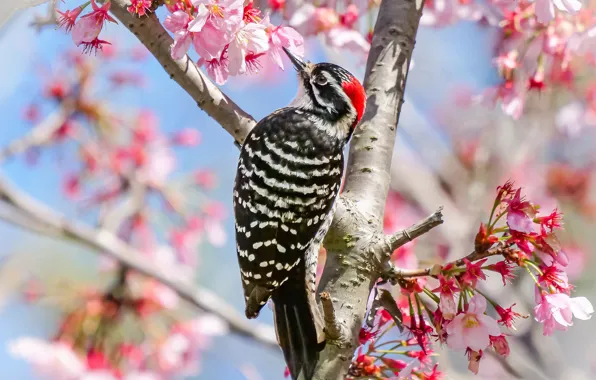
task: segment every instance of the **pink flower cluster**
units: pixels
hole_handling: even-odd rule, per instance
[[[71,32],[73,42],[78,46],[83,46],[83,51],[90,52],[101,50],[104,45],[109,44],[107,41],[98,39],[106,21],[116,23],[116,22],[108,13],[111,5],[111,1],[106,1],[101,7],[93,0],[89,1],[92,8],[91,12],[79,18],[79,14],[90,4],[86,3],[72,10],[68,10],[64,12],[58,10],[59,16],[58,21],[60,26]]]
[[[430,336],[454,350],[465,351],[469,359],[469,369],[476,374],[485,351],[490,349],[505,357],[510,353],[505,329],[512,329],[516,318],[523,317],[511,307],[504,308],[481,291],[481,283],[486,280],[489,272],[500,276],[505,287],[515,276],[514,269],[522,268],[529,272],[535,283],[536,294],[535,319],[544,325],[544,335],[550,335],[556,330],[565,330],[573,324],[573,317],[582,320],[590,319],[594,311],[591,303],[584,297],[571,297],[572,288],[565,271],[570,260],[561,248],[556,235],[557,230],[562,229],[562,216],[556,209],[548,214],[541,215],[537,206],[522,197],[520,188],[515,188],[510,181],[499,187],[488,222],[481,225],[475,240],[475,251],[466,257],[426,272],[412,272],[417,276],[431,273],[438,281],[436,288],[428,287],[426,278],[399,278],[397,282],[402,290],[396,299],[399,315],[390,315],[388,310],[382,309],[377,317],[373,328],[362,328],[360,335],[360,344],[368,347],[366,353],[361,349],[352,366],[352,377],[380,375],[392,373],[404,376],[411,374],[413,378],[428,379],[426,374],[433,364],[427,357],[432,350],[430,346]],[[409,343],[419,345],[424,355],[416,355],[416,360],[400,361],[387,365],[387,353],[394,352],[398,354],[413,357],[402,339],[384,341],[380,340],[394,325],[393,318],[400,318],[400,328],[406,329],[412,337]],[[420,297],[423,292],[435,302],[434,308],[423,304]],[[498,320],[486,314],[489,304],[493,308]]]
[[[270,59],[283,70],[283,65],[281,57],[282,46],[300,56],[304,55],[303,46],[304,42],[302,36],[290,27],[272,25],[268,16],[261,18],[260,11],[252,7],[252,1],[245,6],[243,0],[194,0],[190,2],[184,1],[172,2],[167,7],[172,13],[165,18],[164,25],[174,36],[175,40],[171,50],[172,59],[182,59],[191,46],[200,55],[199,65],[205,66],[209,75],[218,84],[224,84],[230,75],[234,76],[258,71],[262,65],[261,59]]]
[[[343,8],[337,7],[337,3],[332,1],[287,1],[284,8],[289,25],[294,27],[300,33],[305,36],[321,35],[329,48],[342,49],[355,53],[360,59],[365,60],[370,48],[370,40],[372,36],[372,26],[369,16],[378,5],[379,1],[359,1],[346,3]]]
[[[9,343],[8,351],[13,357],[22,359],[31,363],[36,374],[46,379],[73,380],[93,379],[98,380],[166,380],[177,376],[195,373],[201,350],[208,345],[212,337],[227,333],[227,327],[222,321],[212,315],[204,315],[193,320],[174,325],[169,333],[159,341],[155,341],[150,344],[144,343],[139,345],[122,343],[115,348],[115,356],[94,348],[83,352],[71,342],[70,337],[65,335],[51,341],[30,337],[21,337]]]

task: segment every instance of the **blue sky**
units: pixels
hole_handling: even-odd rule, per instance
[[[480,89],[497,81],[494,72],[490,69],[491,45],[483,29],[474,25],[461,25],[440,30],[422,29],[418,36],[415,53],[416,67],[409,75],[402,123],[432,122],[426,116],[436,105],[447,98],[455,85],[464,83],[473,88]],[[180,171],[198,167],[216,168],[220,184],[215,196],[231,208],[230,195],[238,151],[233,145],[233,140],[216,123],[197,108],[196,103],[168,77],[153,57],[143,67],[143,74],[150,78],[150,86],[144,91],[127,91],[111,101],[126,105],[122,112],[137,107],[153,109],[159,117],[163,129],[170,131],[185,127],[193,127],[201,131],[205,143],[195,149],[183,150],[179,156]],[[43,10],[35,9],[21,14],[0,31],[0,56],[4,57],[0,77],[0,112],[3,116],[3,126],[0,130],[0,144],[4,145],[27,131],[27,125],[21,120],[22,110],[39,92],[38,66],[50,63],[61,51],[72,46],[71,39],[60,31],[48,29],[39,34],[28,26],[32,15]],[[47,336],[56,330],[57,315],[52,309],[20,304],[17,300],[10,300],[0,310],[0,377],[7,380],[32,378],[26,363],[14,360],[7,355],[4,344],[10,339],[22,335]],[[227,337],[215,341],[213,348],[205,354],[204,371],[200,378],[242,379],[238,366],[249,361],[260,370],[264,379],[281,379],[284,367],[280,355],[257,347],[242,339]],[[30,194],[73,217],[77,211],[60,193],[61,171],[52,156],[45,154],[36,167],[30,167],[20,158],[5,164],[2,170],[14,181]],[[31,253],[42,263],[55,260],[61,263],[81,262],[90,268],[95,256],[76,247],[69,247],[49,239],[38,238],[0,223],[0,238],[3,244],[0,256],[21,252]],[[289,102],[295,93],[296,84],[294,74],[285,72],[276,83],[254,81],[252,86],[229,84],[223,90],[242,107],[258,119]],[[198,281],[214,290],[242,310],[241,291],[233,242],[231,238],[223,249],[204,249]],[[110,39],[120,46],[135,46],[136,40],[122,26],[109,26]],[[308,52],[311,61],[324,60],[321,52],[315,48]],[[228,236],[233,236],[233,223],[230,219],[226,224]],[[265,312],[259,320],[271,323],[270,312]],[[74,272],[67,268],[56,272],[69,276]]]

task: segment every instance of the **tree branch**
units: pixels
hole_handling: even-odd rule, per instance
[[[243,143],[245,137],[255,124],[255,120],[224,94],[219,89],[196,65],[187,55],[178,61],[172,59],[169,47],[173,44],[173,40],[154,14],[139,18],[129,13],[126,8],[130,4],[129,0],[112,0],[111,11],[121,23],[125,25],[156,58],[170,77],[174,80],[196,101],[198,106],[221,125],[239,144]]]
[[[15,140],[0,150],[0,163],[18,154],[24,153],[26,151],[31,147],[44,145],[51,139],[54,134],[73,113],[73,108],[66,104],[58,110],[51,114],[38,124],[27,134],[20,138]]]
[[[0,174],[0,198],[18,212],[35,223],[31,225],[21,222],[7,214],[0,214],[0,218],[10,223],[36,232],[43,231],[49,232],[53,235],[73,239],[78,243],[115,259],[125,266],[138,272],[156,279],[171,288],[184,300],[204,311],[216,315],[227,323],[232,332],[255,340],[267,346],[277,349],[277,341],[273,329],[266,325],[251,323],[233,307],[225,302],[209,290],[195,287],[179,281],[176,276],[164,273],[158,268],[143,257],[143,255],[106,230],[92,228],[83,223],[69,219],[29,196],[16,187]]]
[[[392,268],[387,278],[394,280],[402,278],[409,278],[427,276],[437,276],[443,267],[448,265],[461,266],[465,264],[464,259],[467,259],[472,262],[493,256],[502,254],[506,251],[505,243],[501,242],[484,252],[480,252],[474,251],[463,258],[447,263],[443,266],[435,265],[431,267],[416,269],[410,269]]]
[[[367,94],[367,107],[361,123],[357,128],[350,146],[350,154],[346,174],[344,190],[338,202],[332,226],[326,237],[327,259],[319,287],[319,292],[328,292],[332,297],[336,320],[348,326],[345,336],[339,341],[351,343],[343,346],[329,340],[321,354],[314,378],[318,380],[339,380],[345,378],[358,343],[358,334],[363,324],[370,292],[381,274],[381,268],[387,261],[388,238],[383,235],[383,216],[390,180],[390,169],[395,140],[395,134],[404,94],[406,80],[419,21],[422,14],[423,0],[386,0],[381,3],[374,31],[364,83]],[[396,244],[401,243],[405,235],[394,239]],[[443,219],[436,217],[436,225],[440,224]],[[374,259],[385,256],[381,263]],[[418,230],[418,236],[426,231]]]
[[[410,1],[400,0],[382,1],[380,7],[368,58],[364,83],[367,94],[366,111],[351,143],[345,189],[346,196],[359,201],[370,203],[367,211],[378,218],[383,217],[386,198],[389,189],[391,160],[393,154],[397,125],[403,101],[407,76],[414,46],[417,29],[422,10],[423,0]]]
[[[387,241],[388,249],[385,253],[386,255],[390,255],[393,251],[429,231],[435,227],[443,223],[442,207],[439,207],[435,212],[420,222],[406,229],[399,231],[394,234],[389,236]]]

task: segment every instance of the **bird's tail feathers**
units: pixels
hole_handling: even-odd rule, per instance
[[[319,343],[317,337],[317,331],[313,314],[309,306],[308,297],[305,286],[294,283],[289,280],[273,293],[272,298],[274,305],[274,312],[276,333],[292,378],[296,380],[302,371],[305,380],[310,380],[314,377],[315,368],[319,358],[319,354],[325,343]]]

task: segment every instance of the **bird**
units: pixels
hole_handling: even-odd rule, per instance
[[[241,148],[233,190],[236,248],[244,294],[246,318],[254,319],[271,298],[277,339],[292,378],[297,379],[301,373],[306,380],[313,378],[320,353],[325,344],[323,318],[316,302],[316,270],[320,246],[332,222],[344,172],[344,150],[363,115],[366,103],[365,89],[355,76],[342,67],[332,63],[311,63],[283,48],[297,73],[298,89],[296,96],[288,106],[276,110],[258,122],[247,136]]]

